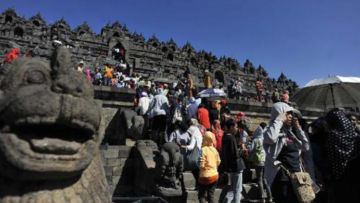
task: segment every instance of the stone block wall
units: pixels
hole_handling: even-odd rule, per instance
[[[109,87],[101,86],[94,86],[95,98],[102,103],[102,124],[101,128],[104,135],[103,143],[109,143],[115,145],[125,145],[125,141],[124,130],[120,125],[120,113],[122,109],[129,109],[133,107],[133,102],[135,95],[135,90],[129,89],[118,89]]]
[[[100,149],[106,177],[108,183],[111,191],[113,194],[115,196],[123,194],[132,193],[132,184],[130,179],[132,170],[126,170],[131,168],[131,161],[130,154],[132,147],[128,146],[120,145],[102,145]]]
[[[150,188],[138,190],[143,186],[151,186],[149,178],[154,171],[152,170],[153,166],[153,157],[152,153],[147,153],[146,147],[141,149],[145,149],[144,153],[135,150],[136,147],[121,145],[102,145],[100,149],[106,177],[110,190],[113,195],[113,197],[120,198],[119,202],[121,202],[123,197],[134,197],[136,200],[136,196],[149,196],[147,195],[140,195],[144,192],[149,192],[153,190]],[[195,180],[191,172],[184,172],[184,185],[186,189],[185,196],[168,199],[171,202],[198,202],[197,190],[194,190],[195,186]],[[258,190],[256,184],[252,183],[255,179],[255,171],[252,170],[243,175],[250,176],[250,178],[246,179],[246,184],[244,184],[243,197],[247,200],[255,200],[258,196]],[[219,201],[223,188],[216,188],[215,197],[216,201]],[[147,171],[142,171],[140,170],[147,168]],[[139,189],[135,191],[134,189]]]

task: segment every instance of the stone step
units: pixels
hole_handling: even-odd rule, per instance
[[[260,202],[260,194],[258,186],[254,181],[256,180],[256,174],[254,169],[249,169],[245,174],[244,172],[244,176],[247,176],[247,181],[251,180],[253,182],[249,182],[243,183],[242,199],[244,199],[244,201],[251,202]],[[195,190],[196,182],[192,173],[190,172],[184,172],[183,174],[184,178],[184,182],[185,188],[188,193],[187,202],[191,200],[197,200],[197,191]],[[216,191],[219,194],[216,196],[217,200],[220,198],[220,194],[222,190],[229,186],[225,186],[224,188],[217,188]]]
[[[259,189],[257,184],[255,183],[245,183],[244,185],[243,183],[242,200],[243,200],[247,202],[260,202],[260,198],[261,200]],[[186,188],[186,192],[188,193],[187,198],[187,202],[195,200],[197,200],[197,193],[198,191],[193,187],[191,188]],[[216,201],[218,201],[220,197],[222,190],[224,190],[224,194],[226,192],[227,188],[228,187],[223,187],[225,188],[217,188],[215,192],[215,197]]]
[[[188,203],[197,203],[199,202],[198,197],[198,191],[196,190],[187,190],[186,201]],[[223,189],[217,188],[215,191],[214,200],[215,202],[219,202],[220,197],[222,190]]]
[[[190,172],[183,172],[184,182],[185,188],[190,190],[195,188],[196,184],[195,178],[194,177],[192,173]]]

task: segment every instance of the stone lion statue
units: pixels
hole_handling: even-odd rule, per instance
[[[109,192],[101,162],[98,148],[102,138],[99,134],[101,115],[100,107],[93,98],[93,90],[90,84],[82,74],[73,69],[68,50],[64,48],[58,48],[50,62],[37,58],[20,58],[0,68],[0,203],[17,202],[111,202],[111,196]]]
[[[182,156],[180,153],[180,149],[178,145],[172,142],[168,142],[163,145],[161,149],[159,158],[158,162],[156,166],[157,170],[156,190],[159,195],[165,197],[182,196],[184,191],[183,192],[183,187],[182,183],[183,179],[183,165]]]

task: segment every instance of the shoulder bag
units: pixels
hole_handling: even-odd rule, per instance
[[[280,166],[286,173],[289,177],[294,191],[296,195],[299,202],[300,203],[308,203],[312,202],[315,198],[316,197],[312,185],[313,182],[309,174],[310,173],[305,172],[305,171],[301,162],[300,163],[301,172],[294,172],[292,173],[281,164]]]
[[[195,145],[194,149],[187,153],[184,158],[185,158],[185,170],[190,171],[195,170],[193,169],[199,168],[199,164],[201,155],[201,148],[200,150],[197,146],[197,142],[195,138]]]

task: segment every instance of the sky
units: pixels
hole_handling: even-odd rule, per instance
[[[335,75],[360,77],[360,0],[212,0],[73,0],[1,0],[0,7],[0,12],[13,7],[19,16],[23,16],[27,19],[39,13],[49,25],[64,17],[72,29],[86,21],[95,33],[99,33],[105,24],[117,21],[126,25],[131,32],[142,33],[146,39],[154,35],[161,41],[167,41],[172,38],[181,48],[187,41],[191,43],[196,50],[205,50],[214,54],[219,57],[224,56],[235,58],[242,64],[248,59],[256,66],[261,65],[268,71],[270,77],[277,79],[282,72],[289,78],[296,81],[301,88],[309,81],[315,78],[321,78]]]

